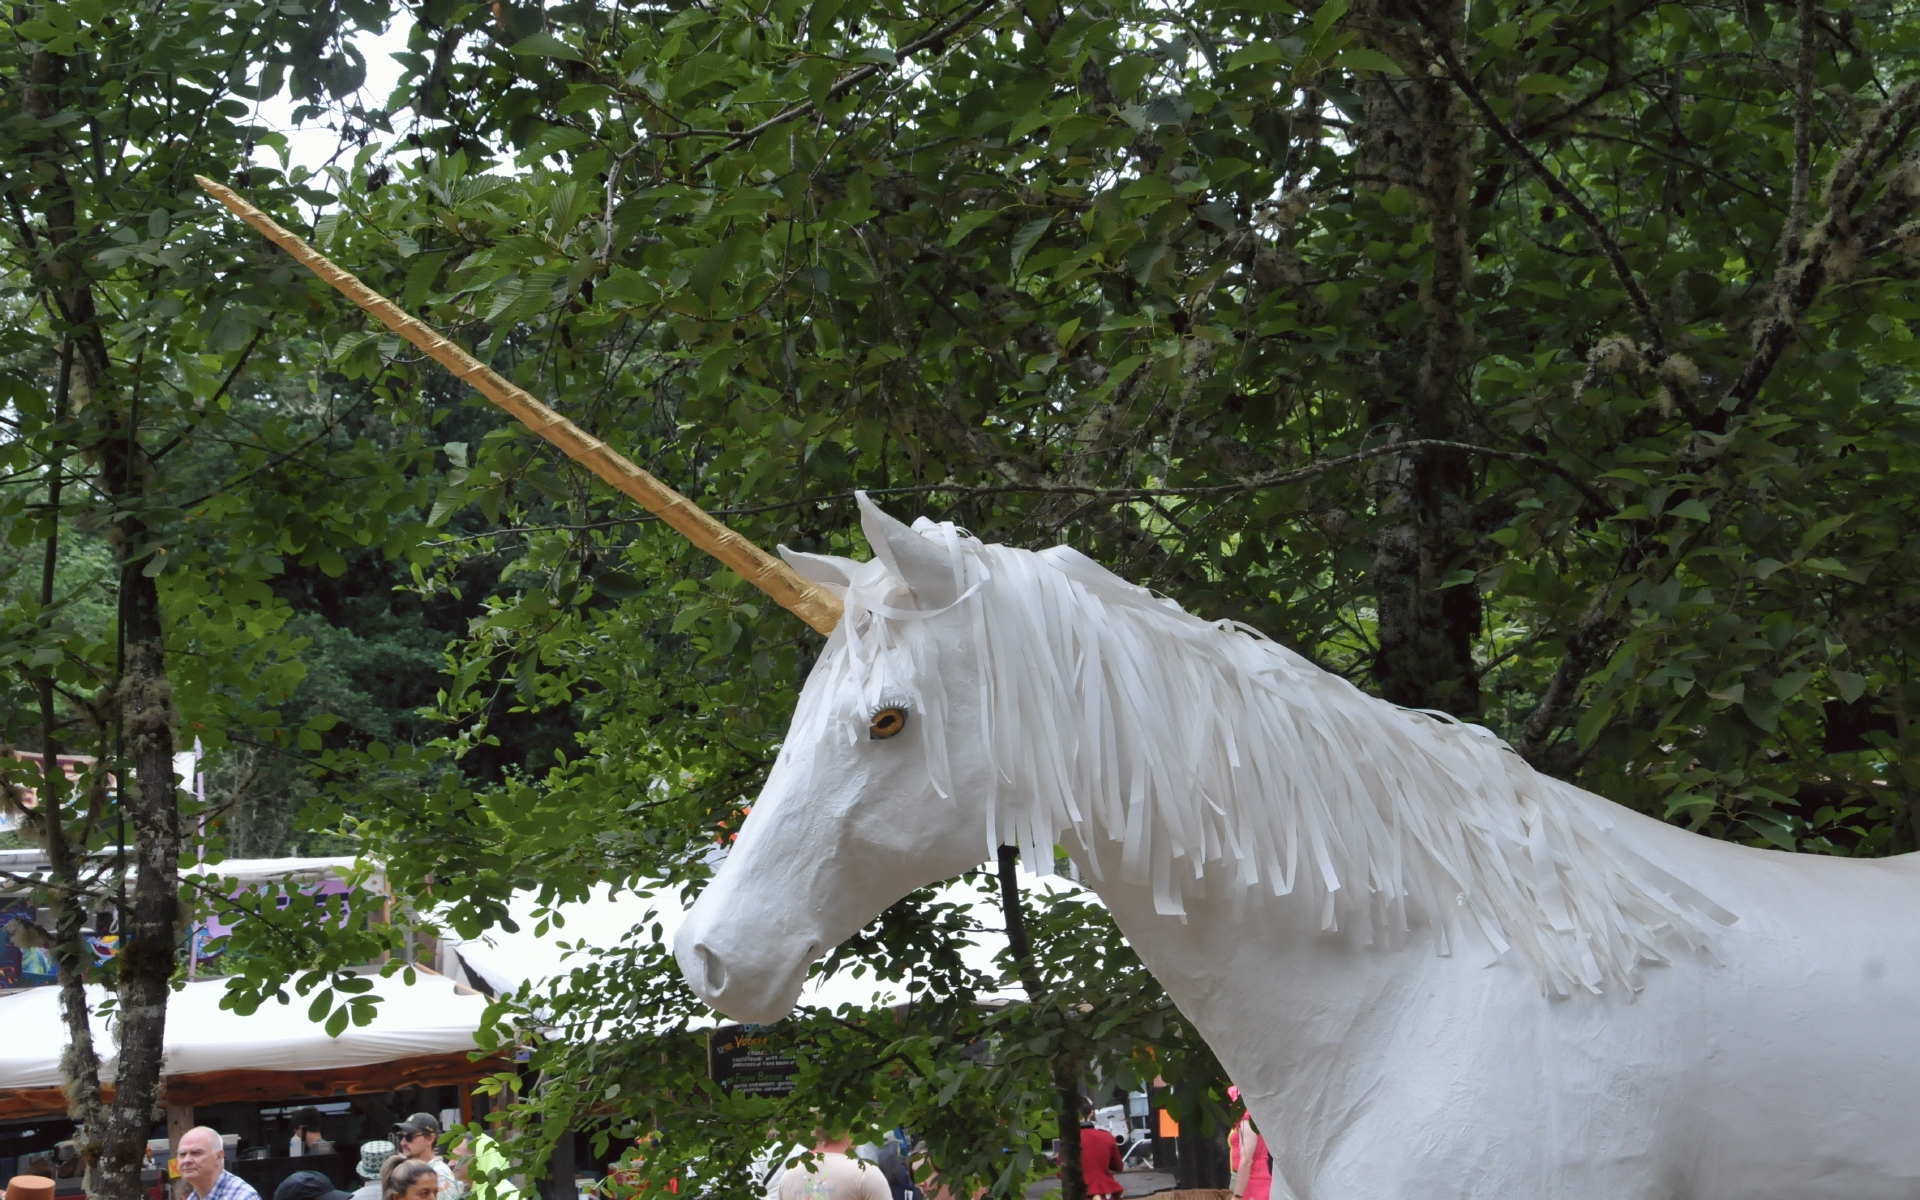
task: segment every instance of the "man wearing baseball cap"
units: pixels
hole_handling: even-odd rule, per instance
[[[410,1159],[431,1164],[440,1182],[440,1195],[444,1198],[456,1195],[459,1189],[451,1168],[436,1152],[437,1141],[442,1132],[438,1118],[429,1113],[415,1113],[396,1127],[394,1140],[400,1153]]]

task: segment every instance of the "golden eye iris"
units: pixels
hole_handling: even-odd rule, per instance
[[[870,738],[874,740],[890,739],[903,731],[907,723],[908,714],[906,709],[898,706],[886,706],[873,713],[870,724]]]

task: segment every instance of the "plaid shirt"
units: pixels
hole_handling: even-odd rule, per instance
[[[254,1187],[233,1173],[224,1170],[207,1194],[203,1196],[189,1186],[189,1194],[196,1200],[262,1200]]]

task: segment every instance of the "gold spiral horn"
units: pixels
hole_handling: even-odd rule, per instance
[[[502,376],[332,262],[227,187],[197,174],[194,179],[222,204],[394,332],[403,337],[607,483],[627,495],[822,634],[830,634],[842,618],[843,606],[839,598],[733,531],[661,481]]]

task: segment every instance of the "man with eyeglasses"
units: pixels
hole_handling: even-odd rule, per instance
[[[436,1152],[438,1138],[442,1131],[438,1119],[429,1113],[415,1113],[397,1126],[394,1135],[394,1142],[399,1153],[410,1159],[430,1164],[440,1182],[439,1195],[445,1200],[458,1194],[459,1188],[450,1166]]]

